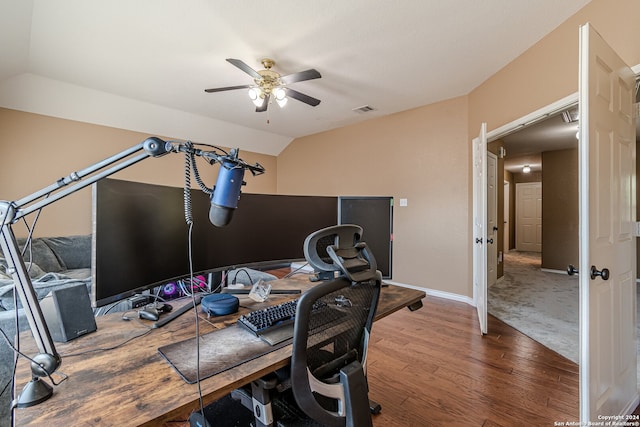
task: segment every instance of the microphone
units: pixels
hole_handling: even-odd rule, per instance
[[[221,155],[214,151],[205,151],[194,148],[192,143],[180,144],[174,144],[166,141],[165,146],[165,152],[184,152],[186,155],[204,157],[210,164],[221,163],[216,183],[211,193],[210,202],[209,220],[215,227],[224,227],[228,225],[237,206],[241,191],[241,186],[246,184],[243,180],[245,170],[249,170],[253,176],[262,174],[266,171],[263,166],[258,163],[251,165],[239,158],[239,148],[231,149],[228,154]],[[193,160],[190,165],[194,170],[196,179],[202,190],[208,192],[208,188],[201,182]],[[165,142],[155,137],[148,139],[152,142]]]
[[[244,185],[243,179],[245,168],[243,164],[238,159],[238,150],[232,150],[229,156],[225,156],[224,160],[221,163],[217,180],[211,195],[211,205],[209,213],[210,222],[217,227],[224,227],[228,225],[232,218],[240,197],[241,190],[241,186]]]

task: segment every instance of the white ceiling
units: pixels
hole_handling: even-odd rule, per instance
[[[444,0],[408,0],[397,2],[386,0],[257,1],[199,0],[0,0],[0,106],[146,132],[241,148],[276,156],[292,139],[467,94],[585,5],[590,0]],[[245,90],[206,94],[204,88],[251,84],[252,79],[224,58],[239,58],[255,69],[261,69],[260,58],[275,58],[277,71],[284,75],[315,67],[322,75],[321,79],[295,83],[291,87],[323,101],[315,108],[292,99],[283,110],[273,103],[266,113],[257,113]],[[351,111],[366,104],[376,110],[365,114]]]
[[[565,122],[562,117],[562,111],[556,114],[501,138],[506,149],[504,168],[512,173],[521,172],[523,165],[529,165],[534,172],[542,171],[542,152],[560,150],[578,147],[577,136],[579,121]],[[570,109],[577,115],[577,106]]]

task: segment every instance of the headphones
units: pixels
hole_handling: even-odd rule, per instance
[[[233,295],[220,293],[213,294],[202,297],[201,303],[202,311],[211,316],[221,316],[231,314],[237,312],[239,308],[239,299]]]

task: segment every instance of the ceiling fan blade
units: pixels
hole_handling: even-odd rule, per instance
[[[252,86],[254,85],[240,85],[238,86],[225,87],[217,88],[205,89],[204,91],[208,93],[211,93],[225,91],[240,89],[253,87]]]
[[[321,74],[317,70],[313,69],[303,71],[283,76],[280,77],[280,81],[285,84],[289,84],[301,81],[311,80],[314,79],[321,78]]]
[[[262,77],[259,73],[244,62],[242,60],[230,58],[228,58],[225,60],[243,71],[251,76],[255,79],[261,79]]]
[[[263,112],[267,110],[269,102],[270,96],[270,94],[266,94],[262,105],[258,107],[256,107],[256,112]]]
[[[319,105],[321,101],[317,99],[310,96],[289,88],[284,87],[284,89],[288,97],[292,98],[307,104],[315,107],[315,106]]]

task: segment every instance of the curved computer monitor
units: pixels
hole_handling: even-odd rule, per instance
[[[93,289],[92,294],[93,304],[98,307],[119,301],[143,291],[189,275],[189,253],[188,230],[184,217],[184,201],[182,188],[104,178],[93,185],[93,234],[92,257]],[[304,259],[303,241],[312,231],[337,224],[337,197],[273,195],[242,193],[232,220],[226,227],[218,228],[211,224],[208,217],[210,205],[209,196],[198,190],[190,190],[193,220],[192,253],[193,272],[198,273],[224,270],[245,265],[279,265]]]

